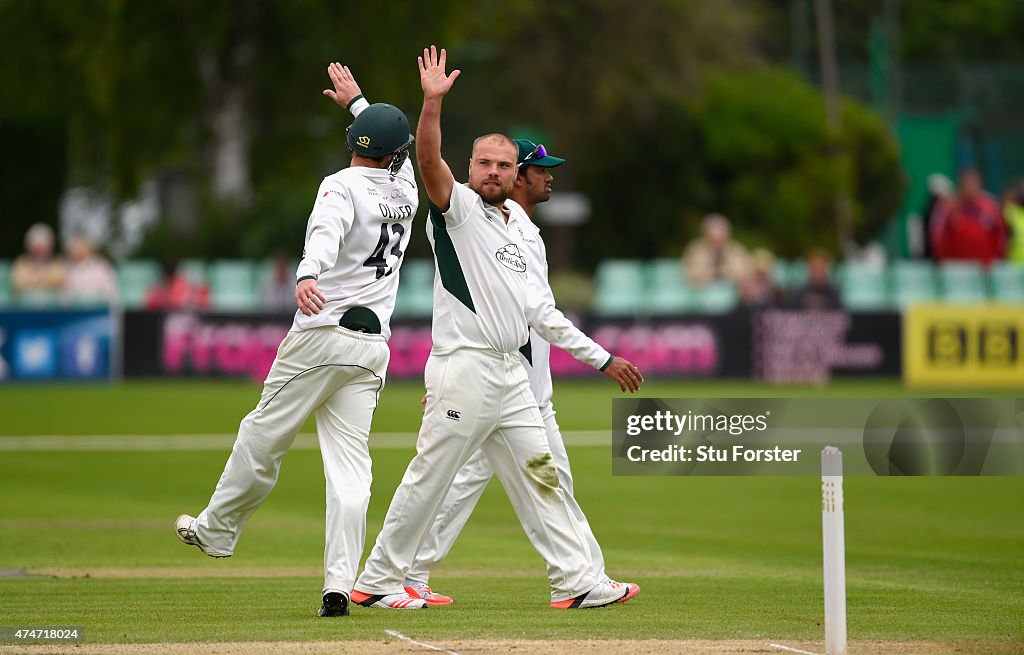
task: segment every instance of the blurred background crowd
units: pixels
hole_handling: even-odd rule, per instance
[[[393,102],[415,119],[421,99],[414,57],[424,43],[443,43],[464,75],[446,104],[445,155],[454,163],[467,156],[471,139],[482,132],[500,131],[542,142],[570,162],[557,171],[554,200],[539,208],[551,260],[556,297],[570,308],[607,315],[714,313],[775,308],[894,310],[916,301],[1024,301],[1024,134],[1017,113],[1024,98],[1024,44],[1014,30],[1024,19],[1024,3],[1001,0],[686,0],[477,3],[338,3],[325,0],[178,2],[2,0],[0,9],[0,284],[0,305],[37,307],[111,304],[129,309],[290,310],[293,272],[317,181],[348,162],[342,134],[351,117],[320,96],[330,60],[349,64],[370,99]],[[430,267],[427,239],[416,237],[410,248],[397,315],[429,316]]]

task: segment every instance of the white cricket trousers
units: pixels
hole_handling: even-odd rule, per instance
[[[561,601],[583,594],[598,584],[581,526],[570,511],[559,482],[540,414],[519,355],[464,348],[444,356],[430,354],[425,371],[427,401],[416,452],[393,498],[381,531],[354,588],[364,593],[384,595],[403,592],[403,581],[432,524],[458,471],[477,451],[482,451],[502,484],[529,539],[546,562],[552,601]]]
[[[326,532],[324,593],[331,591],[350,593],[365,540],[365,523],[371,483],[371,461],[367,443],[373,414],[389,360],[389,349],[383,336],[355,332],[340,327],[326,326],[290,332],[280,345],[257,407],[242,420],[234,447],[207,508],[198,515],[195,528],[200,540],[220,551],[232,554],[246,521],[270,493],[277,481],[281,462],[308,416],[314,412],[326,479]]]
[[[446,557],[469,518],[491,479],[494,471],[483,452],[478,452],[469,459],[456,476],[437,516],[406,577],[424,583],[428,583],[431,569]],[[548,445],[558,474],[558,478],[568,506],[580,526],[591,556],[593,573],[600,582],[607,578],[603,553],[587,519],[574,496],[574,486],[567,452],[553,410],[544,417]]]

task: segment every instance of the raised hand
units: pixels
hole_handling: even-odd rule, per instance
[[[422,56],[418,57],[421,85],[425,99],[443,97],[451,88],[455,80],[460,74],[460,70],[453,70],[450,75],[445,74],[446,56],[446,50],[442,48],[439,54],[435,45],[431,45],[429,49],[424,49]]]
[[[347,108],[351,101],[362,93],[348,67],[335,62],[328,65],[328,73],[333,84],[334,90],[327,89],[323,91],[323,95],[327,96],[343,108]]]

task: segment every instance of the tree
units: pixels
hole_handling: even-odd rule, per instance
[[[744,71],[717,70],[706,73],[704,93],[688,103],[664,97],[654,104],[659,120],[646,125],[628,124],[628,116],[616,116],[600,131],[607,136],[584,157],[580,183],[596,202],[593,224],[583,233],[584,251],[591,261],[622,255],[620,243],[631,237],[636,249],[630,256],[679,256],[686,242],[699,233],[699,221],[706,212],[722,212],[732,219],[737,236],[748,244],[766,246],[782,256],[797,257],[810,247],[832,247],[837,242],[832,207],[833,192],[844,173],[850,175],[849,187],[854,190],[854,236],[862,240],[872,237],[898,207],[904,185],[895,142],[884,123],[866,109],[848,100],[844,105],[843,142],[850,155],[850,170],[845,172],[827,164],[829,141],[820,93],[787,71],[765,67]],[[602,164],[610,160],[616,162],[615,170]]]
[[[828,170],[787,158],[813,156],[817,137],[790,125],[788,114],[809,112],[784,105],[756,85],[778,83],[766,78],[727,81],[717,71],[745,71],[760,65],[766,23],[774,14],[742,0],[655,0],[633,4],[612,0],[433,3],[405,0],[382,3],[339,3],[328,0],[132,2],[128,0],[0,0],[0,131],[5,143],[40,144],[49,159],[25,167],[25,154],[4,150],[0,168],[11,173],[0,196],[3,227],[18,239],[3,239],[9,257],[30,221],[55,217],[57,199],[65,186],[90,185],[107,191],[117,200],[133,197],[141,181],[156,178],[185,180],[199,200],[193,231],[161,230],[150,243],[149,255],[171,252],[184,256],[262,256],[279,247],[297,255],[316,180],[348,164],[343,132],[352,118],[321,96],[328,61],[348,63],[371,100],[390,102],[405,110],[414,124],[421,100],[414,56],[432,42],[449,47],[449,61],[464,70],[457,91],[445,103],[445,152],[461,178],[473,136],[530,124],[551,135],[551,147],[571,160],[558,171],[558,188],[586,190],[595,202],[595,221],[586,231],[591,259],[619,248],[631,256],[676,252],[702,210],[722,207],[751,218],[764,191],[802,217],[813,209],[800,192],[802,185],[821,186],[830,181]],[[771,133],[775,117],[798,138],[795,143],[748,129],[752,121]],[[884,132],[849,148],[888,153]],[[810,89],[794,90],[780,82],[800,102],[821,103]],[[771,242],[770,228],[753,223],[752,236]],[[863,201],[869,218],[881,213],[884,202]],[[627,209],[631,211],[629,231],[613,227]],[[411,254],[427,254],[426,241],[415,239]],[[745,142],[729,142],[729,132],[746,135]],[[775,169],[790,171],[790,177],[774,179]],[[40,189],[29,193],[7,193],[7,189]]]

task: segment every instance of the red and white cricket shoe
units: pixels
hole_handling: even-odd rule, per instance
[[[614,589],[617,589],[623,587],[627,588],[627,593],[616,602],[623,603],[637,596],[640,592],[640,588],[638,584],[630,582],[618,582],[609,578],[606,582]]]
[[[419,598],[425,601],[428,606],[437,606],[450,605],[454,602],[451,597],[441,594],[432,591],[429,585],[422,583],[414,583],[410,584],[406,584],[404,588],[407,594],[415,598]]]
[[[428,606],[426,601],[420,598],[414,597],[406,593],[400,593],[384,595],[375,595],[353,590],[350,596],[350,600],[362,606],[389,609],[422,609]]]
[[[555,601],[551,603],[551,608],[562,609],[578,609],[602,607],[626,600],[629,590],[626,586],[620,583],[614,583],[618,586],[614,587],[608,582],[602,582],[589,591],[576,597],[561,601]]]

